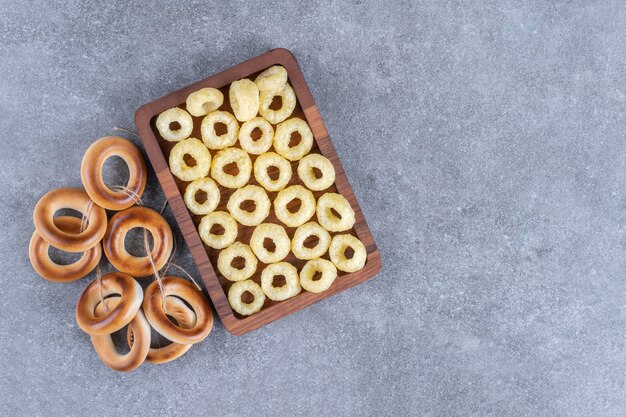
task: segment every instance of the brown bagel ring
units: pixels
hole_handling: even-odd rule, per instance
[[[161,269],[167,261],[173,248],[173,238],[172,231],[168,223],[158,212],[143,206],[135,206],[117,213],[110,219],[103,242],[103,247],[106,257],[115,268],[134,277],[143,277],[153,274],[153,269],[148,256],[139,257],[131,255],[125,248],[125,237],[132,228],[139,227],[147,229],[151,234],[154,242],[151,255],[157,269]]]
[[[49,252],[50,244],[43,239],[36,230],[32,236],[29,246],[29,258],[33,267],[38,274],[47,280],[54,282],[63,283],[74,281],[83,277],[93,270],[100,260],[102,252],[100,243],[85,251],[80,259],[73,263],[65,265],[55,263],[50,257]],[[53,219],[55,225],[61,230],[68,233],[79,233],[81,224],[81,220],[75,217],[67,216],[60,216]]]
[[[146,317],[151,325],[157,332],[173,342],[186,344],[199,342],[206,338],[212,329],[213,323],[213,313],[207,301],[202,293],[191,283],[179,277],[169,276],[162,280],[163,289],[166,296],[175,296],[186,302],[194,310],[197,319],[196,323],[192,328],[186,329],[175,325],[167,316],[163,304],[159,285],[156,281],[150,284],[145,292],[143,307]]]
[[[102,176],[103,165],[110,156],[117,156],[123,159],[129,170],[129,178],[126,187],[137,197],[141,196],[145,188],[147,176],[147,169],[142,155],[138,148],[129,140],[114,136],[107,136],[97,140],[87,150],[83,157],[81,165],[81,176],[83,184],[87,193],[96,204],[106,209],[119,211],[127,208],[135,204],[135,199],[124,192],[112,190],[105,185]]]
[[[111,334],[95,335],[91,335],[91,342],[99,358],[110,368],[119,371],[130,371],[136,369],[145,361],[150,349],[151,335],[151,328],[140,308],[128,326],[129,331],[132,331],[135,336],[136,343],[132,346],[127,354],[120,354],[117,349],[113,341]],[[111,309],[115,309],[120,302],[121,297],[116,296],[105,299],[104,303]],[[98,317],[108,313],[101,301],[95,308],[95,316]]]
[[[102,287],[101,292],[98,280],[93,281],[83,292],[76,306],[76,319],[80,328],[87,333],[97,335],[110,334],[121,329],[134,318],[142,303],[143,292],[139,283],[132,276],[119,272],[112,272],[101,277]],[[116,294],[122,296],[119,304],[105,315],[95,316],[95,310],[100,300],[100,294],[104,297]]]
[[[54,224],[54,214],[61,209],[72,209],[84,214],[90,201],[89,195],[84,191],[73,188],[61,188],[46,193],[39,201],[34,210],[33,219],[36,230],[44,240],[60,250],[71,252],[83,252],[95,246],[102,238],[106,232],[107,222],[106,211],[94,203],[90,211],[86,229],[80,233],[69,233],[62,230]]]
[[[165,300],[165,311],[167,315],[173,317],[178,323],[180,327],[188,329],[196,325],[196,313],[186,305],[181,299],[169,295]],[[172,361],[181,356],[191,348],[192,344],[183,344],[173,342],[165,346],[157,348],[150,348],[146,360],[151,363],[156,364],[160,364]],[[132,348],[134,341],[134,331],[129,327],[127,333],[127,339],[128,345]]]

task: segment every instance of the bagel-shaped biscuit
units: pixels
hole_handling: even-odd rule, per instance
[[[254,81],[258,88],[260,92],[267,91],[280,91],[287,82],[288,76],[286,69],[282,66],[278,65],[273,66],[268,68],[259,74]]]
[[[259,285],[253,281],[249,280],[245,280],[233,283],[228,292],[228,300],[233,310],[240,314],[245,316],[253,314],[261,310],[265,301],[265,295]],[[244,292],[249,292],[255,299],[249,303],[244,303],[241,298]]]
[[[34,209],[33,218],[35,228],[42,238],[57,249],[69,252],[83,252],[97,245],[105,234],[107,226],[107,217],[104,209],[92,203],[88,194],[81,190],[73,188],[61,188],[46,193],[39,201]],[[87,227],[81,233],[71,233],[61,230],[54,222],[54,214],[63,208],[76,210],[84,215],[86,210],[90,210],[87,219]]]
[[[57,264],[50,258],[49,249],[51,245],[42,238],[36,230],[32,236],[29,246],[29,258],[33,267],[38,274],[47,280],[54,282],[62,283],[74,281],[85,276],[94,269],[100,260],[102,252],[100,242],[83,253],[80,259],[73,263],[65,265]],[[55,225],[64,232],[76,234],[80,232],[81,220],[75,217],[67,216],[60,216],[53,219]]]
[[[277,224],[265,223],[256,227],[253,232],[250,241],[251,248],[259,260],[264,263],[269,264],[281,261],[289,254],[290,248],[290,240],[283,226]],[[273,243],[274,249],[269,250],[264,246],[265,240],[269,240]]]
[[[171,142],[177,142],[187,138],[191,135],[193,128],[193,120],[190,114],[184,110],[176,107],[174,107],[163,112],[157,117],[156,126],[162,138]]]
[[[110,220],[103,242],[103,247],[106,257],[115,268],[136,277],[143,277],[151,275],[154,271],[149,256],[136,257],[130,254],[125,248],[125,239],[128,232],[135,227],[144,228],[152,235],[153,243],[153,248],[151,252],[152,259],[157,269],[161,269],[169,259],[173,246],[173,237],[171,229],[168,223],[158,212],[143,206],[135,206],[115,214]]]
[[[83,184],[87,193],[96,204],[105,209],[119,211],[134,205],[137,198],[142,195],[145,188],[147,176],[147,169],[142,155],[138,148],[130,141],[120,137],[108,136],[99,139],[88,148],[82,160],[81,167],[81,176]],[[118,156],[128,165],[129,175],[128,182],[125,186],[130,192],[114,191],[105,185],[102,175],[103,165],[110,156]]]
[[[274,137],[274,147],[277,153],[291,161],[296,161],[301,159],[311,150],[313,143],[313,135],[308,123],[298,117],[287,120],[279,124],[276,129]],[[294,146],[290,146],[292,134],[296,132],[300,134],[300,141]]]
[[[349,234],[342,234],[333,237],[329,250],[329,255],[332,262],[339,270],[350,273],[361,270],[365,265],[367,258],[367,253],[364,244],[357,238]],[[348,258],[345,253],[348,248],[352,249],[353,253],[352,257]]]
[[[227,279],[231,281],[240,281],[248,279],[256,272],[258,261],[250,247],[250,246],[240,242],[235,242],[227,248],[221,251],[218,256],[217,266],[220,273]],[[231,264],[238,258],[241,258],[244,262],[243,267],[236,267]]]
[[[172,174],[184,181],[192,181],[195,179],[206,177],[208,175],[211,165],[211,154],[204,144],[199,140],[195,138],[189,138],[177,143],[170,152],[169,159],[169,164]],[[190,155],[195,161],[195,165],[191,166],[186,163],[184,159],[185,155]]]
[[[259,99],[259,113],[272,124],[277,124],[282,122],[288,118],[294,111],[296,104],[296,96],[292,87],[287,82],[282,89],[274,91],[261,91]],[[281,107],[275,110],[270,107],[275,97],[280,97],[281,101]]]
[[[206,177],[192,181],[186,188],[184,196],[184,201],[186,205],[193,214],[200,215],[205,215],[214,211],[219,203],[221,197],[220,195],[220,191],[216,183],[210,178]],[[206,194],[206,199],[203,203],[199,203],[196,199],[196,195],[199,190]]]
[[[255,83],[248,79],[242,79],[231,83],[229,90],[229,101],[235,116],[239,121],[244,122],[252,119],[257,115],[259,107],[259,91]]]
[[[217,152],[213,159],[211,166],[211,176],[221,185],[228,188],[239,188],[245,185],[249,180],[252,168],[252,162],[248,154],[240,148],[227,148]],[[235,163],[239,172],[235,174],[225,172],[224,168],[231,163]]]
[[[355,223],[355,213],[347,199],[339,193],[325,193],[319,198],[316,209],[317,217],[320,225],[330,232],[339,232],[351,229]],[[333,211],[334,209],[339,214],[339,218]]]
[[[274,201],[274,207],[275,213],[278,219],[289,227],[297,227],[308,221],[312,217],[315,212],[315,199],[313,193],[300,185],[293,185],[282,190],[278,193]],[[300,200],[300,207],[294,212],[290,211],[287,205],[296,200]]]
[[[310,154],[299,160],[297,171],[298,175],[306,187],[314,191],[321,191],[330,187],[335,181],[335,169],[331,162],[325,157],[319,154]],[[321,174],[320,178],[316,177],[315,169],[319,170]]]
[[[248,185],[238,189],[231,195],[227,204],[227,208],[235,220],[244,225],[249,226],[255,226],[261,223],[266,219],[270,212],[271,202],[264,189],[255,185]],[[251,212],[241,207],[242,204],[247,201],[254,201],[254,208]]]
[[[119,371],[130,371],[135,369],[141,365],[146,359],[150,349],[151,337],[151,331],[150,326],[140,308],[128,326],[128,331],[133,333],[135,342],[130,348],[129,352],[125,354],[120,354],[115,345],[111,334],[95,335],[91,335],[91,342],[99,358],[110,368]],[[103,300],[109,310],[116,308],[122,298],[115,296]],[[107,314],[107,309],[101,301],[96,307],[95,312],[96,317],[102,316]]]
[[[215,211],[203,217],[198,227],[199,234],[204,243],[208,246],[215,249],[222,249],[228,247],[236,240],[238,233],[238,228],[237,223],[230,214],[220,211]],[[221,234],[212,233],[211,230],[214,225],[220,225],[225,231]]]
[[[103,335],[114,333],[130,323],[137,313],[143,300],[143,292],[139,283],[132,276],[119,272],[114,272],[102,276],[100,281],[96,280],[89,285],[82,293],[76,305],[76,319],[80,328],[88,334]],[[105,314],[95,316],[96,307],[101,300],[101,296],[105,298],[111,295],[120,295],[120,303]]]
[[[331,243],[331,236],[326,230],[317,223],[313,222],[309,222],[298,227],[295,232],[291,244],[292,251],[297,258],[308,260],[320,257],[326,253]],[[308,247],[305,243],[311,236],[315,236],[317,239],[317,243],[312,247]]]
[[[267,297],[275,301],[282,301],[292,297],[300,293],[301,289],[297,269],[291,264],[287,262],[270,263],[262,272],[261,279],[261,288]],[[286,282],[281,286],[274,286],[274,278],[277,276],[283,276]]]
[[[192,308],[196,316],[196,322],[194,326],[189,328],[183,328],[173,323],[167,316],[160,287],[157,281],[152,282],[146,290],[143,305],[144,312],[151,326],[160,334],[172,342],[187,344],[197,343],[205,339],[209,334],[213,325],[213,313],[203,294],[191,283],[179,277],[169,276],[162,279],[162,285],[165,297],[170,296],[178,297]]]
[[[327,260],[321,258],[317,258],[308,261],[304,266],[300,272],[300,285],[307,291],[317,293],[327,290],[333,283],[337,276],[337,269],[333,263]],[[321,277],[316,280],[313,279],[318,272],[321,273]]]
[[[211,149],[222,149],[233,146],[237,141],[239,130],[239,124],[236,118],[230,113],[223,111],[215,111],[210,113],[202,120],[201,129],[202,140],[207,147]],[[223,124],[227,129],[225,133],[218,135],[215,127],[217,123]]]
[[[241,148],[250,154],[260,155],[268,151],[273,144],[274,130],[271,123],[261,117],[256,117],[248,121],[244,122],[239,131],[239,141]],[[252,133],[258,128],[261,133],[260,137],[256,140],[252,138]]]
[[[220,90],[213,88],[204,88],[190,94],[187,98],[186,103],[186,110],[193,116],[198,117],[203,116],[216,110],[223,104],[224,97]]]

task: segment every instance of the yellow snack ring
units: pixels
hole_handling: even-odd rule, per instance
[[[308,260],[321,257],[326,253],[330,245],[331,237],[327,231],[317,223],[313,222],[309,222],[302,225],[297,228],[294,234],[291,244],[292,251],[298,259],[304,259]],[[311,236],[316,236],[318,240],[317,244],[311,248],[305,246],[305,241]]]
[[[205,177],[208,175],[211,165],[211,156],[209,151],[200,140],[194,138],[190,138],[181,141],[174,146],[171,151],[169,157],[169,164],[172,174],[184,181],[192,181],[196,179]],[[190,155],[196,161],[196,165],[192,166],[187,165],[184,159],[184,155]]]
[[[216,183],[210,178],[206,177],[192,181],[186,188],[184,196],[184,202],[192,213],[198,215],[205,215],[210,213],[215,210],[220,200],[220,191]],[[206,201],[199,203],[196,199],[196,193],[199,191],[203,191],[206,195]]]
[[[289,227],[297,227],[306,222],[312,217],[315,212],[315,199],[311,191],[299,185],[294,185],[284,189],[279,192],[274,201],[274,207],[275,213],[279,220]],[[287,208],[288,204],[295,200],[300,200],[301,204],[299,209],[295,212],[292,212]]]
[[[231,281],[241,281],[249,278],[256,272],[258,260],[257,259],[249,246],[240,242],[236,242],[231,245],[219,253],[217,265],[220,272],[225,278]],[[232,262],[237,258],[242,258],[244,261],[244,267],[239,268],[232,266]]]
[[[255,226],[261,223],[266,219],[270,212],[271,202],[264,189],[255,185],[248,185],[244,187],[236,190],[231,196],[227,204],[227,208],[233,217],[240,223],[247,226]],[[254,210],[250,212],[241,208],[241,204],[249,200],[254,202],[255,206]]]
[[[193,130],[193,120],[190,114],[184,110],[176,107],[163,111],[157,118],[156,123],[156,127],[163,139],[173,142],[177,142],[187,138],[190,136]]]
[[[224,111],[214,111],[205,116],[201,124],[201,133],[204,144],[210,149],[223,149],[234,145],[237,141],[239,129],[239,124],[233,115]],[[226,126],[227,131],[220,135],[217,134],[215,126],[218,122]]]
[[[320,225],[330,232],[339,232],[349,230],[354,226],[355,220],[355,214],[347,199],[340,194],[336,193],[325,193],[318,200],[316,211],[317,217]],[[333,212],[333,208],[341,217],[337,217]]]
[[[292,168],[290,162],[281,156],[273,152],[268,152],[257,157],[254,164],[254,176],[258,183],[268,191],[273,192],[282,190],[290,181],[292,174]],[[269,170],[278,169],[279,174],[276,179],[272,179],[269,174]]]
[[[261,310],[265,301],[265,295],[259,285],[253,281],[249,280],[245,280],[243,281],[235,282],[228,291],[228,300],[233,310],[240,314],[245,316],[253,314]],[[242,294],[247,291],[253,295],[254,299],[251,303],[244,303],[241,298]]]
[[[204,88],[190,94],[187,98],[186,103],[186,110],[193,116],[198,117],[203,116],[216,110],[223,104],[224,96],[218,89],[212,88]]]
[[[308,261],[300,271],[300,285],[307,291],[317,293],[327,290],[333,283],[337,276],[337,269],[333,263],[327,260],[321,258],[317,258]],[[314,281],[313,279],[317,272],[321,272],[321,278]]]
[[[282,87],[284,88],[274,91],[261,91],[259,98],[259,113],[272,124],[277,124],[282,122],[288,118],[294,111],[296,104],[296,96],[292,87],[287,83]],[[274,98],[277,96],[281,97],[281,107],[275,110],[270,108]]]
[[[220,151],[214,156],[210,171],[211,171],[211,177],[217,181],[221,185],[228,188],[239,188],[245,185],[249,180],[252,169],[252,162],[248,154],[240,148],[227,148]],[[224,171],[225,166],[233,162],[236,164],[239,171],[235,176]]]
[[[198,227],[199,234],[204,243],[208,246],[215,249],[222,249],[228,247],[236,240],[238,233],[238,227],[236,222],[228,213],[220,211],[215,211],[203,217]],[[211,233],[211,229],[217,224],[225,230],[222,234],[217,234]]]
[[[289,119],[281,123],[277,126],[274,138],[274,148],[280,155],[291,161],[295,161],[299,160],[309,153],[313,144],[313,135],[308,123],[298,117]],[[298,144],[290,148],[290,143],[292,135],[295,131],[299,133],[301,138]]]
[[[259,91],[279,91],[287,83],[288,77],[287,71],[284,67],[279,65],[275,65],[266,69],[257,76],[255,80],[255,83]]]
[[[239,121],[244,122],[252,119],[257,115],[259,107],[259,91],[255,83],[248,79],[242,79],[231,83],[229,90],[229,101],[235,116]]]
[[[253,251],[259,260],[264,263],[269,264],[281,261],[289,254],[290,248],[290,240],[283,226],[277,224],[265,223],[256,227],[252,234],[250,241],[250,245]],[[274,246],[274,250],[269,250],[263,245],[266,239],[271,240]]]
[[[256,117],[248,121],[244,122],[239,131],[239,142],[242,149],[251,154],[260,155],[268,151],[273,144],[274,130],[270,122],[261,117]],[[252,140],[252,132],[258,128],[261,132],[261,137],[256,140]]]
[[[333,164],[325,156],[318,154],[310,154],[299,160],[297,171],[298,175],[306,187],[314,191],[321,191],[330,187],[335,181],[335,170]],[[322,176],[318,179],[313,168],[317,168],[321,172]]]
[[[333,237],[329,250],[329,255],[332,262],[339,270],[346,272],[355,272],[361,270],[366,263],[367,255],[366,249],[362,242],[356,237],[349,234],[342,234]],[[345,254],[345,251],[350,247],[354,252],[352,257],[348,259]]]
[[[267,297],[275,301],[282,301],[292,297],[300,293],[301,287],[297,270],[293,265],[287,262],[270,263],[262,272],[261,277],[261,288]],[[277,276],[283,276],[285,279],[285,284],[278,287],[274,285],[274,278]]]

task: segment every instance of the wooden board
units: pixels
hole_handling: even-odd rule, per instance
[[[381,268],[381,257],[339,160],[331,140],[299,66],[293,55],[287,49],[275,49],[140,107],[135,114],[135,122],[141,139],[187,244],[215,308],[226,329],[233,334],[242,335],[330,296],[367,280],[379,272]],[[365,267],[358,272],[347,274],[340,271],[338,277],[328,290],[317,294],[305,291],[287,301],[275,302],[267,299],[262,310],[250,316],[241,316],[232,310],[227,299],[227,293],[232,283],[223,277],[216,268],[218,251],[204,245],[196,230],[202,216],[192,215],[185,206],[182,196],[188,183],[173,176],[168,167],[169,152],[175,144],[162,139],[155,127],[155,118],[163,111],[176,106],[184,108],[187,95],[204,87],[219,88],[225,95],[224,105],[219,109],[231,111],[228,101],[228,87],[230,83],[242,78],[254,78],[262,70],[277,64],[285,67],[299,102],[292,115],[305,119],[311,127],[315,140],[312,152],[321,153],[333,163],[336,171],[336,184],[323,192],[314,192],[316,199],[326,192],[339,192],[348,199],[356,214],[355,228],[347,232],[357,236],[364,244],[368,255]],[[254,227],[239,226],[238,241],[248,244]],[[234,191],[220,186],[221,200],[217,210],[226,211],[227,200]],[[298,260],[291,252],[285,260],[300,269],[306,261]],[[191,136],[201,139],[200,128],[201,118],[194,118],[194,130]],[[297,162],[292,162],[293,174],[290,184],[301,184],[297,174]],[[265,264],[260,262],[252,279],[258,283]],[[272,208],[270,215],[265,222],[282,224],[275,216]],[[284,227],[292,239],[295,228]],[[268,192],[268,196],[273,201],[277,193]],[[248,184],[257,184],[253,174]],[[315,216],[310,221],[318,221]],[[253,162],[257,157],[251,155]]]

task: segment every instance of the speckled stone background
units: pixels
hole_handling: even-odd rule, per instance
[[[0,263],[2,282],[0,289],[0,415],[149,415],[483,416],[626,416],[626,233],[626,4],[622,1],[537,1],[307,2],[147,2],[143,7],[124,1],[73,1],[63,3],[0,1]],[[163,366],[146,365],[129,374],[113,373],[98,360],[87,337],[74,323],[74,304],[90,278],[62,286],[48,283],[32,272],[27,255],[33,205],[46,191],[59,186],[80,186],[79,164],[87,145],[117,126],[132,128],[134,111],[144,103],[275,47],[290,48],[300,63],[383,256],[383,272],[370,281],[243,337],[230,336],[218,321],[210,337],[179,360]],[[149,206],[160,207],[164,199],[151,172]],[[185,248],[176,259],[195,272]],[[106,173],[114,181],[120,171]]]

